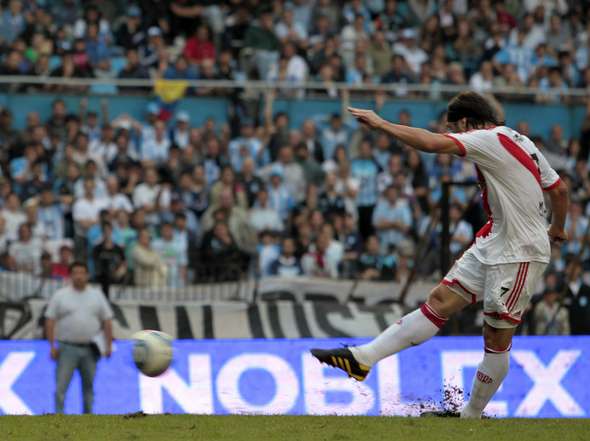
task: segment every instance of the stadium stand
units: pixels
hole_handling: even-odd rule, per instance
[[[398,300],[409,278],[433,285],[440,277],[441,228],[437,220],[445,181],[474,183],[450,188],[450,255],[460,255],[483,222],[472,167],[451,156],[421,155],[392,140],[359,127],[340,110],[355,99],[391,113],[391,102],[403,102],[390,117],[406,124],[419,121],[432,130],[445,131],[444,99],[465,88],[493,94],[502,104],[529,111],[515,116],[519,130],[537,144],[569,185],[574,198],[567,225],[570,241],[556,252],[536,302],[540,306],[522,332],[554,333],[581,332],[589,306],[566,302],[571,317],[554,311],[581,289],[590,289],[582,274],[589,269],[590,187],[590,103],[585,96],[590,85],[590,6],[577,1],[361,0],[226,1],[158,0],[84,2],[76,0],[3,1],[0,16],[0,260],[2,296],[16,302],[28,296],[48,296],[47,288],[68,278],[68,265],[75,257],[88,260],[94,279],[113,298],[142,298],[139,293],[160,291],[162,299],[208,299],[254,301],[268,294],[257,288],[281,276],[278,291],[300,292],[301,288],[286,289],[291,277],[301,278],[298,283],[319,278],[316,293],[338,278],[347,291],[343,301],[356,301],[356,281],[393,283],[391,300]],[[449,332],[474,332],[482,317],[466,314]],[[307,114],[292,110],[305,97],[314,103]]]

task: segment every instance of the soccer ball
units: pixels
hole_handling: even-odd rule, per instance
[[[167,370],[171,363],[173,354],[172,347],[172,337],[165,333],[153,330],[143,330],[133,334],[132,339],[134,340],[133,351],[133,359],[137,368],[146,376],[153,377],[160,375]]]

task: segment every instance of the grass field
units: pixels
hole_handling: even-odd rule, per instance
[[[406,441],[504,441],[590,441],[590,420],[525,419],[466,421],[457,419],[441,418],[342,417],[282,416],[211,416],[169,415],[126,417],[122,416],[48,416],[8,416],[0,417],[0,440],[5,441],[85,441],[106,440],[129,441],[226,440],[236,441],[291,440],[303,441],[310,440],[335,441],[355,440]]]

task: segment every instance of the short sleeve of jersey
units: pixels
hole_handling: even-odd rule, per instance
[[[495,140],[495,133],[490,130],[475,130],[470,132],[460,133],[450,133],[443,135],[454,141],[459,149],[459,156],[466,158],[481,166],[494,165],[494,155],[493,146],[498,143]]]
[[[542,154],[541,152],[537,152],[538,162],[541,180],[541,185],[544,191],[548,191],[552,189],[559,184],[560,178],[556,171],[552,168],[546,158]]]

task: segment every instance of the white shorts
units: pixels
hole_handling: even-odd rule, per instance
[[[521,321],[522,315],[537,285],[548,264],[540,262],[528,262],[488,265],[481,263],[474,255],[469,248],[456,262],[441,282],[471,303],[483,300],[484,320],[491,326],[495,328],[515,328]]]

